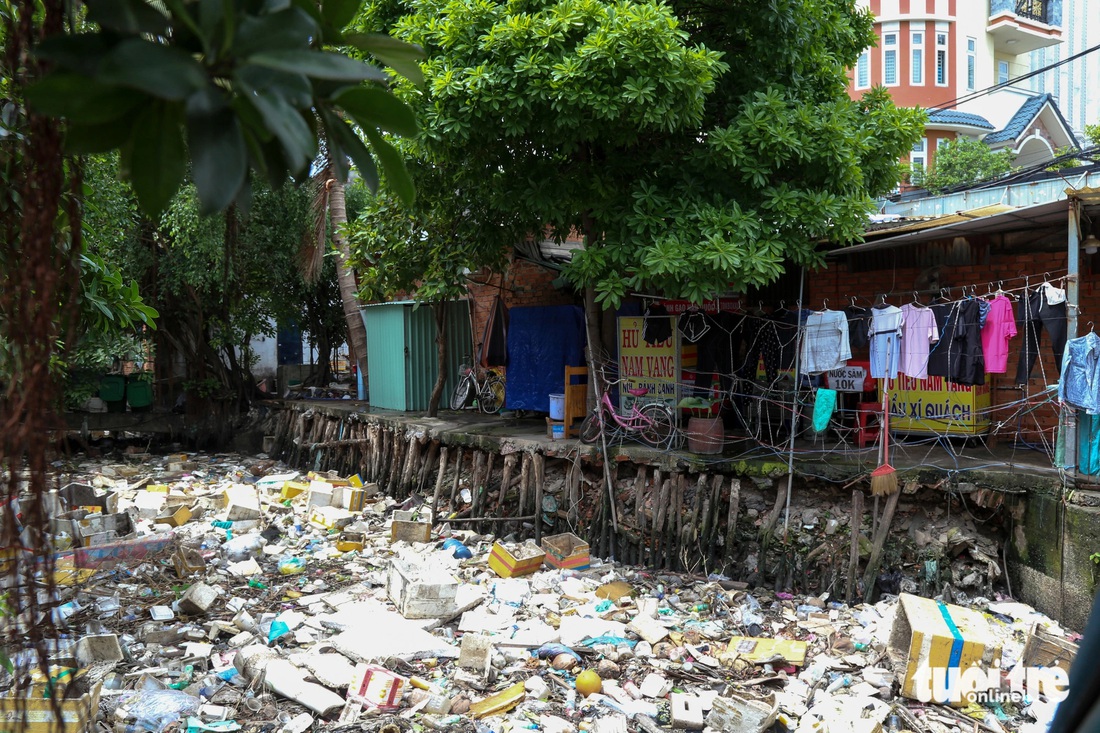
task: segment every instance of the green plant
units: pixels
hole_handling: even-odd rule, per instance
[[[940,192],[952,187],[1001,177],[1012,171],[1013,153],[1008,150],[993,151],[981,141],[965,138],[961,138],[949,142],[938,149],[932,164],[923,175],[923,184],[929,191]]]

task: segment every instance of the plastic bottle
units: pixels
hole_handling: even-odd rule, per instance
[[[833,693],[844,687],[850,687],[852,683],[852,677],[846,674],[837,676],[826,688],[826,692]]]

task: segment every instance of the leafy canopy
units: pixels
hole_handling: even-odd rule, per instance
[[[142,209],[154,217],[165,210],[190,169],[203,215],[223,210],[234,202],[245,209],[250,199],[249,170],[259,172],[276,189],[289,177],[302,177],[318,153],[317,134],[325,136],[338,175],[346,179],[345,158],[352,158],[365,181],[377,186],[376,164],[358,132],[364,133],[396,193],[409,202],[414,195],[400,158],[379,131],[409,134],[415,131],[411,112],[388,92],[389,75],[376,65],[324,49],[325,45],[352,46],[419,82],[418,48],[371,33],[341,33],[360,5],[358,0],[301,0],[226,2],[87,0],[87,17],[95,30],[59,35],[45,40],[37,49],[38,56],[55,64],[55,68],[25,93],[34,110],[67,119],[66,151],[79,154],[121,150],[123,174],[131,181]]]
[[[845,70],[873,39],[871,20],[850,1],[780,0],[764,4],[743,0],[711,5],[593,0],[373,0],[359,22],[374,24],[425,49],[423,90],[404,83],[397,93],[413,107],[422,131],[405,149],[435,183],[417,188],[444,221],[467,220],[479,247],[502,247],[525,235],[584,233],[588,246],[576,255],[566,273],[576,284],[595,287],[600,301],[611,306],[632,290],[656,290],[698,301],[717,292],[770,282],[782,272],[785,259],[808,265],[817,262],[813,243],[826,236],[841,242],[859,239],[873,196],[889,191],[898,180],[898,160],[921,134],[923,111],[897,109],[882,89],[854,102],[845,94]]]
[[[932,164],[923,179],[923,185],[930,191],[941,192],[954,186],[968,184],[997,178],[1011,172],[1014,155],[1010,150],[993,151],[981,141],[967,138],[961,138],[948,142],[937,150]]]

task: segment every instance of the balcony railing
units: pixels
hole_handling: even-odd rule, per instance
[[[1017,0],[1015,10],[1016,16],[1046,24],[1049,23],[1049,0]]]

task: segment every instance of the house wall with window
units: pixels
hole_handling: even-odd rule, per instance
[[[875,16],[876,45],[863,53],[850,73],[849,94],[855,99],[876,85],[885,87],[899,106],[966,110],[989,119],[1008,119],[1018,110],[1021,102],[1016,94],[986,95],[968,106],[959,99],[1025,73],[1030,69],[1032,48],[1060,44],[1061,0],[859,0],[859,4]],[[940,140],[953,139],[959,134],[977,136],[988,129],[944,129],[942,125],[930,125],[923,150],[914,150],[909,162],[931,166]],[[1027,81],[1016,84],[1021,94],[1033,94]]]

